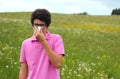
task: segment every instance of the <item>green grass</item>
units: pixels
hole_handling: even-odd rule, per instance
[[[120,79],[120,58],[119,60],[120,52],[120,25],[120,16],[86,16],[78,15],[58,14],[52,14],[52,23],[50,27],[49,28],[50,32],[54,33],[58,33],[62,36],[65,46],[66,55],[65,56],[64,62],[61,68],[61,79]],[[33,32],[31,27],[30,20],[30,14],[29,12],[25,13],[21,12],[22,13],[0,13],[0,79],[17,79],[18,77],[20,65],[19,61],[20,47],[23,40],[31,36]]]

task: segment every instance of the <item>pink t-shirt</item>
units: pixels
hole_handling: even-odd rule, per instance
[[[60,73],[59,69],[55,68],[49,59],[47,54],[44,48],[41,43],[36,40],[35,36],[31,36],[33,37],[27,39],[22,43],[20,57],[20,62],[26,62],[28,65],[29,73],[27,79],[60,79]],[[46,39],[48,42],[48,43],[53,50],[54,51],[58,54],[63,54],[63,55],[65,54],[64,50],[64,46],[61,36],[57,34],[51,34],[48,32],[46,32]]]

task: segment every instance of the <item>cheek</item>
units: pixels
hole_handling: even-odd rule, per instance
[[[46,34],[47,30],[45,27],[43,30],[44,34]]]
[[[43,31],[46,32],[47,30],[47,28],[43,28]]]

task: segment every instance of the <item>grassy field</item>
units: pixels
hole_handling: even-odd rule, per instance
[[[120,79],[120,28],[120,16],[90,16],[76,15],[70,14],[72,15],[64,14],[54,14],[53,12],[52,17],[52,23],[50,27],[49,28],[50,32],[59,34],[62,36],[65,46],[66,55],[65,56],[64,62],[61,68],[61,79]],[[30,13],[25,13],[20,12],[22,13],[0,13],[0,79],[18,79],[18,77],[20,65],[19,61],[20,47],[23,40],[31,36],[33,32],[31,27],[30,20]]]

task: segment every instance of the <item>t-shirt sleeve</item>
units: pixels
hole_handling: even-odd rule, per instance
[[[65,54],[64,45],[62,38],[60,35],[56,35],[56,37],[54,43],[54,51],[58,54],[63,54],[64,55]]]
[[[25,51],[25,46],[24,41],[21,46],[20,55],[20,60],[19,58],[20,62],[26,62]]]

